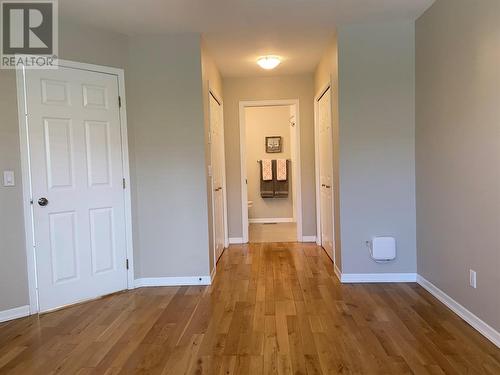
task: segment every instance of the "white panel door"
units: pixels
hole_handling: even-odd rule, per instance
[[[61,67],[56,70],[26,70],[26,91],[33,204],[33,209],[39,309],[45,311],[69,304],[122,290],[127,288],[125,220],[120,121],[118,102],[118,78],[114,75]]]
[[[331,89],[329,88],[318,101],[319,147],[320,193],[321,244],[332,260],[334,259],[333,218],[333,162],[333,138],[332,127],[331,104]]]
[[[215,260],[219,259],[224,249],[224,216],[225,212],[223,191],[224,187],[223,180],[225,164],[224,155],[224,145],[223,116],[222,107],[210,94],[210,117],[211,139],[211,155],[212,183],[213,193],[212,200],[213,204],[214,232]]]

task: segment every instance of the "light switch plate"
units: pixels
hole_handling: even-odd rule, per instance
[[[470,269],[470,286],[473,288],[477,288],[477,280],[476,271]]]
[[[7,170],[3,172],[3,184],[5,187],[14,186],[15,186],[15,180],[14,171],[11,171]]]

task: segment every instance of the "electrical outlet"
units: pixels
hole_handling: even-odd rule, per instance
[[[477,287],[476,278],[476,271],[470,269],[470,285],[472,288],[476,288]]]

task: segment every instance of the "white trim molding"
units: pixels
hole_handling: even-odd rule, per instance
[[[341,283],[387,283],[410,282],[417,282],[417,273],[363,273],[359,274],[345,273],[341,273]]]
[[[422,276],[418,275],[417,278],[417,283],[421,286],[451,310],[475,329],[499,348],[500,348],[500,333],[486,323],[455,300]]]
[[[334,263],[334,270],[335,274],[340,282],[342,281],[342,273],[340,269],[338,267],[336,263]]]
[[[26,305],[22,306],[6,310],[0,311],[0,323],[3,322],[28,316],[30,315],[30,307],[29,305]]]
[[[316,243],[316,236],[304,236],[303,235],[301,243],[302,242],[307,243]]]
[[[217,264],[215,264],[210,274],[210,276],[211,284],[214,280],[217,272]]]
[[[327,81],[316,94],[313,101],[314,115],[314,135],[315,133],[314,144],[315,170],[315,200],[316,214],[317,236],[316,242],[318,246],[322,246],[323,241],[322,238],[322,226],[321,222],[322,218],[321,209],[321,197],[320,158],[320,150],[319,135],[320,131],[319,126],[319,101],[324,94],[329,90],[332,95],[334,87],[333,82],[333,78],[330,74]],[[331,200],[333,231],[333,252],[332,256],[328,255],[335,264],[336,260],[337,244],[340,240],[336,237],[337,231],[337,223],[335,217],[335,196],[334,191],[340,187],[335,185],[332,179]],[[333,116],[335,112],[335,109],[333,105],[333,97],[330,97],[330,103],[331,125],[333,130]],[[333,179],[334,173],[333,153],[332,156],[332,167],[331,174]],[[332,138],[332,150],[335,146],[334,138]]]
[[[248,221],[250,223],[260,223],[265,224],[284,223],[290,223],[295,222],[294,218],[290,218],[249,218]]]
[[[243,244],[244,242],[242,237],[235,237],[231,238],[231,237],[227,240],[229,240],[229,244]]]
[[[222,116],[221,121],[221,130],[222,140],[224,144],[224,125],[223,114],[224,108],[222,98],[212,86],[211,82],[209,80],[207,94],[208,98],[207,103],[209,129],[208,142],[208,146],[210,150],[210,159],[207,173],[210,178],[211,193],[210,195],[212,207],[211,214],[212,212],[212,218],[213,241],[212,245],[214,262],[217,263],[216,244],[215,205],[215,188],[212,174],[213,166],[213,153],[212,128],[211,101],[211,97],[217,102],[220,107]],[[222,173],[223,215],[224,248],[227,248],[229,244],[228,235],[228,223],[227,219],[228,215],[227,200],[226,173],[225,160],[226,160],[224,147],[222,150],[222,159],[223,164]]]
[[[181,286],[204,285],[211,285],[211,276],[194,276],[190,277],[161,277],[145,278],[141,278],[135,279],[135,288],[144,287],[150,287],[173,286]]]

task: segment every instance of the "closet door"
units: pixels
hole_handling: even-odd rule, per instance
[[[321,245],[333,261],[333,252],[334,247],[333,234],[333,177],[333,139],[332,126],[331,103],[331,89],[328,88],[318,101],[319,148],[320,194]]]
[[[224,152],[223,113],[221,104],[210,94],[210,114],[211,148],[212,182],[213,221],[214,229],[214,236],[215,258],[216,262],[220,257],[224,249],[224,240],[225,236],[224,227],[224,216],[225,212],[224,201],[224,169],[225,167]]]

